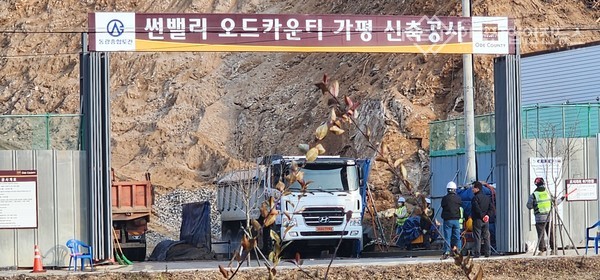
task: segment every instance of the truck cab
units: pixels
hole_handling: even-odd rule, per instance
[[[305,248],[317,250],[328,249],[332,253],[341,238],[340,254],[346,256],[355,255],[359,252],[362,241],[362,216],[363,204],[360,189],[361,172],[358,164],[355,159],[348,158],[321,156],[316,161],[308,162],[302,157],[283,157],[272,161],[269,167],[273,179],[265,186],[268,191],[277,183],[277,179],[286,176],[293,160],[301,167],[306,182],[310,182],[304,191],[296,181],[287,188],[290,192],[281,197],[279,206],[280,214],[275,224],[275,230],[279,232],[283,241],[293,241],[293,249]]]
[[[259,158],[256,171],[249,175],[245,173],[233,173],[244,180],[246,186],[255,189],[250,193],[256,193],[247,204],[254,208],[249,211],[245,211],[245,206],[238,198],[241,184],[237,184],[238,194],[232,193],[236,188],[232,187],[232,175],[227,185],[225,178],[220,180],[218,192],[218,207],[221,212],[224,239],[231,238],[232,243],[241,238],[239,225],[245,225],[243,211],[252,219],[259,219],[259,209],[262,202],[273,196],[278,202],[276,207],[279,213],[274,225],[263,233],[263,248],[269,245],[269,235],[267,231],[271,229],[278,233],[283,242],[292,241],[290,250],[320,252],[327,249],[332,253],[341,238],[342,242],[338,254],[344,256],[356,256],[361,252],[363,235],[362,220],[364,205],[364,196],[363,187],[366,183],[366,175],[364,161],[336,156],[319,156],[314,162],[307,162],[303,156],[269,156]],[[283,194],[276,189],[277,182],[286,182],[285,178],[289,175],[293,162],[302,170],[304,182],[309,182],[305,190],[297,181],[288,186]]]

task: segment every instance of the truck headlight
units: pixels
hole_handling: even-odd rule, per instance
[[[359,217],[355,217],[357,218],[351,218],[348,223],[349,226],[360,226],[362,225],[361,218]]]
[[[284,218],[282,224],[283,227],[290,227],[297,226],[298,224],[296,219],[295,218],[291,220],[289,220],[286,218]]]

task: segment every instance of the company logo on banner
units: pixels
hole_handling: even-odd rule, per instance
[[[105,51],[136,51],[135,13],[96,13],[91,21],[90,19],[90,33],[93,32],[92,39],[90,43],[90,50]]]
[[[495,53],[506,54],[510,53],[509,50],[510,43],[509,36],[509,26],[507,18],[499,17],[473,17],[473,53],[478,54],[486,54]]]
[[[508,54],[514,52],[513,42],[509,39],[514,35],[512,21],[505,17],[378,16],[370,15],[310,15],[268,14],[146,14],[124,13],[89,13],[90,51],[213,51],[286,52],[334,52],[397,53],[445,53]]]

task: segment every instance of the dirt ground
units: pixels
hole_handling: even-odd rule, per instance
[[[373,131],[373,143],[387,143],[392,157],[404,160],[411,184],[425,191],[429,186],[429,122],[462,115],[462,63],[460,55],[388,54],[207,53],[115,53],[111,55],[111,165],[121,180],[139,180],[149,171],[158,194],[163,194],[178,189],[206,188],[227,169],[237,169],[241,161],[272,153],[297,154],[297,144],[312,141],[315,128],[328,116],[328,108],[313,85],[326,73],[340,82],[341,92],[364,104],[374,103],[377,110],[367,107],[359,114],[384,122]],[[126,0],[77,1],[42,1],[2,0],[0,4],[0,29],[14,31],[0,34],[0,114],[79,113],[79,70],[80,31],[87,31],[87,13],[106,11],[208,13],[354,14],[395,15],[432,15],[455,16],[461,12],[459,1],[425,0],[397,1],[373,0],[342,1],[246,0],[229,1],[195,0],[136,1]],[[600,33],[596,27],[600,9],[593,1],[522,0],[506,1],[480,0],[473,4],[473,16],[511,16],[519,30],[520,50],[525,53],[597,41]],[[441,278],[440,270],[455,278],[451,268],[441,269],[437,265],[425,268],[402,267],[343,269],[332,278],[367,278],[372,275],[382,275],[374,278]],[[475,60],[476,114],[493,112],[492,56],[477,56]],[[382,163],[376,162],[370,178],[378,211],[391,209],[400,190],[400,185]],[[370,158],[375,152],[364,148],[362,138],[347,132],[341,141],[325,143],[329,154]],[[18,135],[7,134],[18,130],[10,127],[0,131],[0,148],[15,148],[3,142]],[[186,279],[202,279],[205,274],[177,274],[165,278]],[[168,231],[153,218],[149,228],[167,236]],[[243,272],[239,278],[260,278],[264,273]],[[124,275],[103,275],[107,279],[121,279]],[[517,271],[498,264],[498,269],[505,268],[507,274]],[[56,130],[63,134],[74,133],[64,128]],[[290,278],[302,278],[292,272],[287,272]]]
[[[474,271],[481,267],[484,272],[484,279],[527,279],[531,280],[552,278],[553,279],[599,279],[598,267],[600,267],[600,256],[591,257],[564,257],[517,259],[486,260],[482,259],[475,262]],[[388,266],[364,266],[354,267],[344,266],[332,267],[328,275],[328,279],[463,279],[467,279],[461,269],[452,262],[445,262],[422,264],[407,264]],[[225,279],[216,269],[211,271],[162,272],[158,273],[144,272],[89,274],[63,276],[48,276],[40,275],[36,277],[30,274],[11,277],[5,277],[1,279],[129,279]],[[324,279],[326,267],[306,268],[305,273],[297,269],[280,269],[277,273],[277,279]],[[242,269],[235,275],[234,279],[266,279],[268,276],[266,268],[257,268],[255,269]]]

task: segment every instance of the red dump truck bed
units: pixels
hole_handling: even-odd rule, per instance
[[[113,226],[118,244],[115,248],[122,247],[124,253],[130,260],[143,261],[146,257],[146,238],[145,234],[148,229],[147,225],[150,219],[154,197],[153,187],[150,181],[150,174],[146,173],[146,181],[116,181],[113,170],[112,178],[111,197]]]
[[[145,216],[150,215],[153,202],[153,190],[150,181],[126,181],[125,182],[113,181],[111,189],[113,220],[130,220]]]

